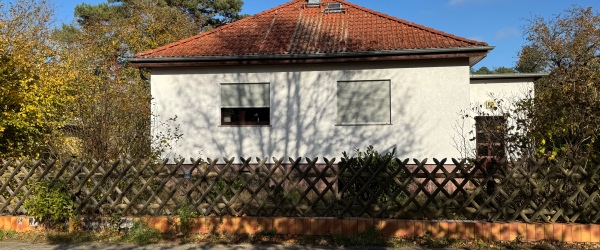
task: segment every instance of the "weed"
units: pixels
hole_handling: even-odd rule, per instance
[[[389,247],[396,249],[401,248],[399,249],[406,248],[411,248],[415,246],[417,244],[414,241],[402,238],[390,238],[392,239],[388,239],[388,243]]]
[[[523,235],[518,235],[515,240],[516,243],[523,243],[524,237]]]
[[[13,237],[16,233],[16,231],[12,230],[7,231],[3,230],[0,230],[0,241],[2,241],[8,238],[9,238]]]
[[[453,245],[455,240],[454,239],[444,238],[436,238],[432,240],[430,246],[437,248],[448,247]]]
[[[486,242],[482,240],[477,240],[473,243],[473,247],[477,249],[485,249],[489,248],[489,244]]]
[[[324,246],[328,246],[335,245],[335,241],[333,236],[296,236],[291,240],[295,243],[301,245]],[[290,239],[288,239],[289,243]]]
[[[191,205],[186,201],[180,206],[181,207],[177,210],[179,218],[179,222],[176,225],[177,230],[178,234],[182,235],[183,236],[188,236],[191,232],[194,226],[196,219],[198,215]]]
[[[121,214],[119,213],[112,213],[110,217],[110,223],[109,221],[110,226],[110,230],[117,231],[119,230],[121,221]]]
[[[232,232],[222,232],[216,231],[209,233],[203,234],[199,234],[193,239],[189,239],[190,242],[193,242],[194,239],[196,243],[197,242],[201,242],[206,243],[208,242],[214,244],[234,244],[249,243],[253,242],[252,236],[247,234],[236,234]]]
[[[277,233],[278,232],[274,229],[270,230],[265,230],[257,232],[254,236],[252,241],[269,241],[273,239],[276,235]]]
[[[81,218],[76,216],[74,216],[70,218],[69,225],[69,231],[71,231],[78,232],[83,230],[83,222]]]
[[[149,244],[158,242],[160,235],[159,231],[153,228],[149,227],[147,222],[140,220],[135,220],[133,226],[129,231],[125,233],[121,239],[124,242],[138,244]]]
[[[457,247],[461,245],[462,241],[457,239],[451,238],[444,238],[446,237],[436,238],[432,237],[428,234],[425,234],[414,238],[415,242],[418,245],[423,245],[435,248]]]
[[[507,242],[502,246],[506,248],[507,249],[515,249],[513,250],[528,249],[522,245],[524,245],[524,240],[523,242],[524,236],[522,235],[518,235],[514,241]]]
[[[535,246],[534,248],[536,249],[545,250],[554,250],[558,248],[554,246],[548,242],[538,242]]]

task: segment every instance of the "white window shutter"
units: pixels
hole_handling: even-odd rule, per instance
[[[270,107],[270,88],[269,83],[248,83],[232,84],[226,83],[228,84],[221,84],[221,107],[226,108],[253,108]]]
[[[338,124],[390,124],[391,115],[390,112],[391,107],[390,94],[390,80],[378,80],[376,81],[339,81],[337,84],[337,120]]]

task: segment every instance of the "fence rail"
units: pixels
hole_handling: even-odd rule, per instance
[[[70,187],[76,214],[84,215],[95,214],[110,215],[116,213],[126,216],[159,215],[176,215],[179,208],[187,205],[201,215],[304,217],[354,217],[420,219],[460,219],[493,221],[566,222],[598,223],[600,219],[600,165],[585,166],[562,162],[548,162],[540,160],[531,160],[515,162],[497,161],[468,164],[464,161],[433,159],[433,164],[426,161],[393,159],[399,167],[391,169],[385,161],[374,167],[353,167],[333,159],[324,159],[324,163],[318,163],[318,159],[289,158],[286,164],[283,158],[273,158],[273,164],[267,164],[267,158],[252,160],[241,158],[242,164],[235,164],[232,157],[221,162],[217,159],[197,160],[192,164],[160,162],[124,159],[116,161],[70,161],[62,163],[39,161],[3,162],[0,166],[0,213],[14,215],[28,213],[22,203],[31,195],[33,185],[42,181],[63,181]]]

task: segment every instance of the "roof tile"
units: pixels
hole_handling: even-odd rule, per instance
[[[362,7],[343,0],[323,0],[320,7],[306,7],[306,0],[295,0],[255,15],[189,38],[148,51],[137,54],[137,58],[199,57],[212,56],[275,55],[336,53],[347,52],[385,51],[420,49],[469,47],[487,46],[487,43],[481,42],[460,37],[410,22]],[[338,2],[343,4],[344,12],[340,13],[328,13],[324,12],[326,4]]]

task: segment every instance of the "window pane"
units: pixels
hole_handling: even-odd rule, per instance
[[[270,107],[270,92],[268,83],[254,84],[221,84],[221,107],[226,108],[255,107]]]
[[[239,112],[237,109],[229,108],[223,108],[221,109],[222,119],[222,123],[225,124],[239,124],[241,121],[239,116]]]
[[[270,108],[221,108],[221,125],[270,125]]]
[[[340,81],[337,85],[337,113],[338,123],[343,124],[367,124],[371,123],[390,124],[390,81],[347,81],[349,82]]]
[[[270,112],[269,108],[247,108],[249,109],[245,109],[245,122],[248,123],[268,123],[270,119]]]

